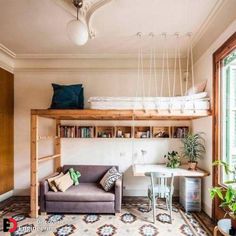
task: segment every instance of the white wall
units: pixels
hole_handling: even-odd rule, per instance
[[[43,108],[49,108],[52,94],[51,83],[70,84],[80,83],[84,84],[85,90],[85,101],[91,96],[134,96],[137,73],[136,69],[123,69],[88,70],[90,69],[73,71],[65,69],[60,71],[52,69],[38,70],[31,69],[29,70],[17,71],[15,74],[15,167],[15,194],[28,194],[30,175],[30,109]],[[132,141],[128,140],[119,140],[115,139],[107,140],[89,139],[91,140],[67,139],[62,141],[62,164],[115,164],[120,166],[121,171],[125,172],[124,179],[125,195],[145,195],[147,180],[145,182],[145,177],[133,177],[131,172],[132,156]],[[181,145],[179,140],[169,139],[167,140],[136,140],[133,147],[134,152],[138,154],[137,162],[154,163],[163,162],[163,155],[172,150],[179,150]],[[188,122],[175,122],[161,121],[157,122],[141,121],[139,125],[148,125],[189,124]],[[52,154],[52,146],[45,141],[41,141],[40,156]],[[52,172],[52,164],[45,163],[40,166],[40,178],[49,174]],[[85,121],[79,123],[96,124],[131,124],[131,122],[117,122],[113,121],[93,122]],[[47,135],[53,131],[49,123],[44,122],[43,128],[40,129],[40,134]],[[146,150],[148,154],[142,158],[140,149]],[[176,183],[176,190],[178,190],[178,183]]]
[[[213,54],[231,35],[235,32],[236,26],[236,19],[220,36],[202,56],[197,60],[195,64],[195,68],[196,78],[200,81],[207,79],[208,80],[207,87],[207,91],[212,100],[213,93],[212,89],[213,69]],[[200,161],[200,165],[205,169],[211,172],[212,170],[212,121],[211,117],[201,119],[193,122],[193,130],[198,131],[202,131],[206,133],[207,147],[207,152],[204,160]],[[206,190],[212,187],[212,175],[204,179],[203,187],[205,191],[203,198],[203,204],[205,212],[209,215],[211,215],[212,202]]]

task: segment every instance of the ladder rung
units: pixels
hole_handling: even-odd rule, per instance
[[[52,155],[39,158],[38,161],[39,162],[41,162],[53,159],[61,156],[61,154],[55,154],[57,155]]]
[[[55,139],[59,138],[57,137],[59,136],[39,136],[37,140],[39,141],[42,140]]]

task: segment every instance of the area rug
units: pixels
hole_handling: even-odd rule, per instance
[[[52,214],[44,216],[41,216],[37,219],[28,218],[29,206],[29,202],[15,202],[0,209],[0,235],[5,235],[20,236],[27,235],[64,236],[72,235],[83,236],[127,236],[134,236],[138,235],[147,236],[165,236],[169,235],[178,236],[184,235],[189,236],[210,236],[211,234],[205,230],[191,213],[184,213],[177,203],[173,208],[173,220],[171,225],[170,223],[170,219],[164,203],[160,202],[157,207],[156,224],[153,224],[152,212],[148,209],[147,204],[130,204],[132,203],[123,204],[122,208],[122,212],[116,215],[102,214]],[[12,218],[17,221],[17,230],[13,233],[3,233],[3,219],[7,219]]]

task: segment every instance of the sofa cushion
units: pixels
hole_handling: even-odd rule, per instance
[[[45,194],[46,201],[64,201],[62,202],[71,201],[78,202],[82,201],[97,202],[103,202],[114,201],[115,199],[115,194],[112,192],[107,192],[102,189],[98,184],[94,183],[80,183],[79,185],[75,186],[74,185],[69,188],[64,192],[56,192],[50,191]]]
[[[58,191],[56,185],[55,187],[55,182],[54,181],[58,178],[63,176],[64,175],[61,171],[61,173],[55,176],[51,177],[47,179],[50,189],[54,191],[55,192],[57,192]]]
[[[55,185],[59,191],[64,192],[70,187],[73,185],[73,180],[71,178],[69,173],[68,173],[64,175],[62,175],[62,176],[55,179],[54,181]]]

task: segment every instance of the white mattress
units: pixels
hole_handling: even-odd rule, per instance
[[[110,97],[93,97],[89,98],[90,108],[93,109],[146,109],[171,110],[209,110],[210,106],[209,102],[209,98],[207,98],[207,93],[203,92],[189,96],[167,97]]]

